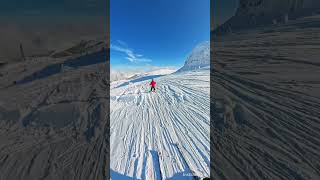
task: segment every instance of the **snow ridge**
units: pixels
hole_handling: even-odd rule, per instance
[[[235,32],[246,29],[256,27],[261,27],[265,25],[278,24],[286,23],[297,18],[302,17],[313,15],[320,12],[320,0],[288,0],[284,1],[274,0],[240,0],[238,8],[234,16],[222,25],[213,31],[216,35]]]

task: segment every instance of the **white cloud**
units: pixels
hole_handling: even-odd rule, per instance
[[[139,61],[142,62],[152,62],[152,60],[147,58],[140,58]]]
[[[126,59],[133,63],[146,62],[152,62],[152,59],[143,57],[143,55],[139,54],[137,54],[132,50],[128,47],[126,43],[120,40],[117,40],[117,42],[115,45],[114,43],[110,45],[110,49],[116,51],[123,53],[127,56]]]
[[[130,57],[127,57],[125,58],[131,62],[134,62],[134,59]]]
[[[117,40],[118,43],[122,46],[127,47],[127,45],[124,41],[120,40]]]

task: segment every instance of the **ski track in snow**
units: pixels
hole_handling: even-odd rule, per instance
[[[228,35],[215,38],[214,49],[214,67],[212,83],[214,91],[214,101],[212,106],[213,114],[212,130],[213,154],[214,179],[262,179],[266,180],[285,179],[320,179],[320,94],[320,66],[319,61],[320,53],[320,16],[299,19],[279,26],[272,26]]]
[[[105,64],[94,64],[58,72],[54,74],[43,71],[54,64],[69,61],[69,59],[55,59],[52,61],[28,61],[11,64],[1,68],[1,72],[3,75],[0,80],[0,180],[7,180],[24,179],[24,180],[47,179],[93,180],[108,179],[108,162],[109,149],[107,145],[109,138],[108,130],[109,126],[107,118],[108,110],[108,81],[107,83],[108,74],[101,69],[106,69]],[[34,77],[25,82],[13,84],[14,81],[18,82],[26,77]],[[91,59],[92,55],[87,56],[83,56],[79,59],[91,62],[87,58]],[[36,76],[40,72],[45,72],[46,76]],[[101,56],[101,61],[105,58]]]
[[[111,86],[110,116],[111,166],[111,178],[118,179],[132,178],[137,179],[195,179],[191,176],[204,177],[209,177],[210,128],[209,121],[210,123],[209,73],[208,69],[203,71],[177,74],[163,76],[155,79],[157,83],[156,92],[148,92],[149,88],[148,84],[150,80],[134,83],[127,86],[116,88]]]

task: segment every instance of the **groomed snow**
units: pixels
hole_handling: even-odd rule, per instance
[[[111,83],[110,100],[110,146],[111,150],[110,154],[111,178],[116,180],[121,179],[193,179],[193,176],[202,177],[209,177],[210,127],[209,128],[210,118],[209,70],[207,70],[192,71],[161,76],[146,76],[130,83],[124,81]],[[156,92],[148,92],[150,79],[154,77],[157,83],[157,88]]]
[[[215,148],[211,150],[214,155],[213,165],[216,170],[212,172],[214,179],[235,179],[239,180],[256,179],[274,180],[279,179],[320,179],[320,130],[320,93],[320,65],[319,61],[320,53],[320,15],[302,18],[282,25],[262,27],[224,36],[215,37],[213,51],[214,55],[212,77],[214,93],[213,98],[215,99],[211,107],[213,112],[212,131]]]

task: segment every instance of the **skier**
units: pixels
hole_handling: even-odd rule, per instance
[[[152,79],[151,83],[150,84],[151,88],[150,92],[152,92],[152,89],[154,93],[155,91],[156,82]]]

